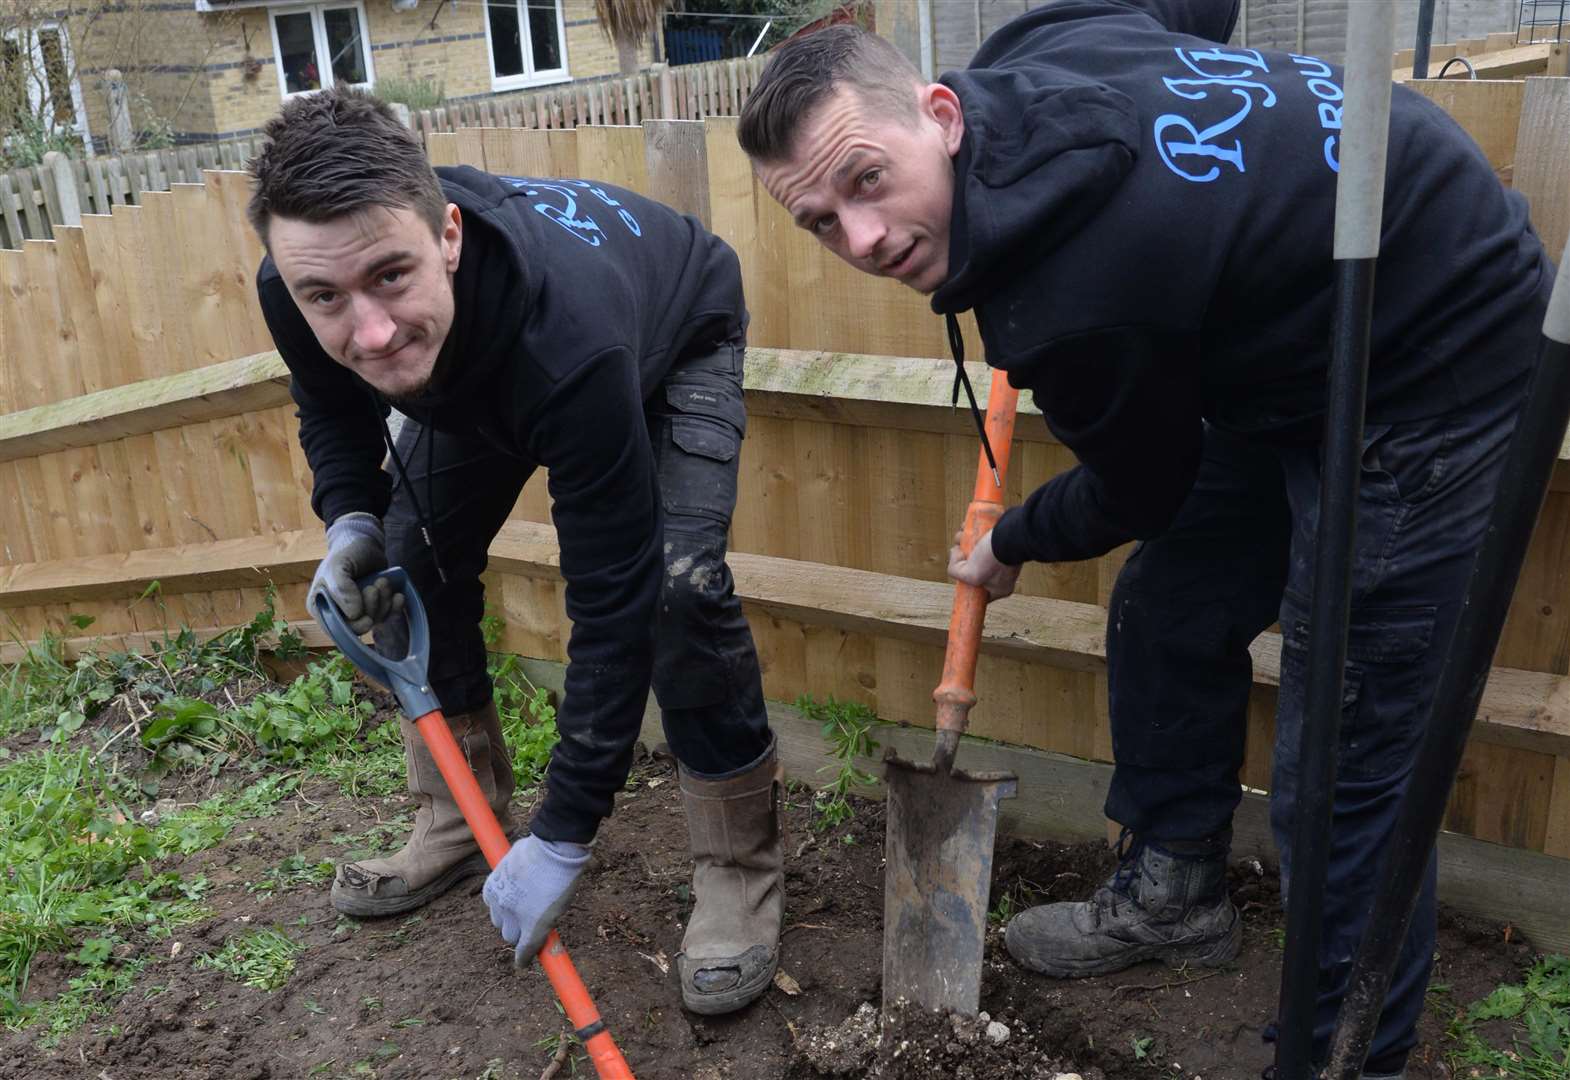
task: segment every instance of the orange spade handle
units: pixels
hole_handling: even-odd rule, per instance
[[[941,682],[932,695],[937,706],[936,727],[940,735],[939,754],[952,763],[953,746],[968,724],[968,714],[976,699],[973,689],[979,645],[989,596],[983,587],[956,583]],[[998,467],[995,478],[984,449],[980,452],[973,499],[968,508],[960,542],[961,550],[967,557],[977,543],[996,523],[1004,511],[1001,481],[1007,474],[1019,392],[1009,384],[1005,372],[995,369],[991,379],[985,428]]]
[[[600,1080],[634,1080],[633,1074],[613,1040],[556,931],[552,929],[537,957],[579,1038],[587,1050]],[[433,709],[415,722],[448,786],[490,866],[494,868],[512,847],[480,788],[441,711]]]

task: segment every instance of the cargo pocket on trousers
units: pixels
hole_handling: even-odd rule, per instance
[[[683,382],[666,386],[666,401],[672,412],[666,417],[671,445],[663,450],[659,472],[663,504],[668,513],[700,515],[728,523],[734,508],[737,484],[738,456],[745,427],[745,414],[738,385]]]
[[[1337,768],[1338,778],[1370,780],[1393,775],[1405,767],[1419,744],[1430,705],[1433,679],[1426,661],[1431,646],[1437,609],[1432,606],[1363,607],[1355,611],[1348,635]],[[1283,727],[1300,732],[1307,676],[1308,631],[1303,602],[1290,593],[1283,606],[1282,692],[1281,701]],[[1295,743],[1286,750],[1295,759],[1297,752]],[[1289,708],[1297,711],[1295,718],[1284,715]]]

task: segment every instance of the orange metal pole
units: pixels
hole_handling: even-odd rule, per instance
[[[973,689],[979,646],[988,597],[984,587],[956,583],[941,683],[934,692],[938,738],[934,762],[944,773],[952,767],[954,753],[976,699]],[[992,529],[1004,511],[1001,481],[1007,476],[1019,392],[1008,384],[1006,373],[998,369],[992,373],[985,429],[998,467],[996,480],[984,450],[980,453],[972,502],[968,508],[959,545],[967,557],[981,537]]]
[[[587,1051],[601,1080],[634,1080],[633,1074],[613,1040],[557,933],[551,930],[537,958]],[[506,854],[511,846],[454,738],[440,709],[432,711],[414,721],[492,869]]]

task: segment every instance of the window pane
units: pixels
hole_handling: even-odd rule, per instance
[[[363,43],[357,10],[352,8],[329,9],[324,12],[325,31],[331,56],[331,67],[334,82],[361,84],[368,82]]]
[[[285,76],[286,92],[291,93],[321,89],[320,73],[315,52],[314,35],[309,11],[274,16],[279,45],[280,63]]]
[[[520,24],[515,0],[492,0],[488,5],[489,12],[491,45],[496,77],[520,75],[524,73],[523,55],[520,34]]]
[[[559,39],[555,0],[529,0],[529,22],[534,72],[541,72],[563,68],[561,44]]]
[[[70,89],[70,77],[67,67],[60,32],[56,29],[46,29],[38,31],[38,41],[43,60],[49,95],[49,102],[44,114],[51,115],[56,127],[73,127],[77,121]]]

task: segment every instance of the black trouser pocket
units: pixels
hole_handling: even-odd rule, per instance
[[[662,386],[663,400],[654,407],[668,433],[659,449],[659,478],[663,505],[668,515],[694,515],[728,524],[736,501],[738,457],[747,424],[739,366],[731,364],[731,348],[723,345],[718,353],[704,361],[724,359],[723,365],[712,367],[703,362],[677,367],[667,378]]]
[[[1377,779],[1390,776],[1406,767],[1420,739],[1430,703],[1429,665],[1421,661],[1432,643],[1437,607],[1424,605],[1354,607],[1348,632],[1337,775],[1349,779]],[[1283,606],[1282,686],[1278,722],[1294,732],[1302,730],[1309,634],[1305,600],[1289,591]],[[1286,744],[1278,743],[1277,752],[1295,767],[1299,747],[1295,738]]]

